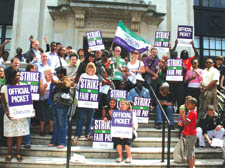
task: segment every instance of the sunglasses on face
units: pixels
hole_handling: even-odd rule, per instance
[[[115,50],[115,52],[122,52],[119,50]]]
[[[205,62],[208,64],[213,64],[213,62]]]

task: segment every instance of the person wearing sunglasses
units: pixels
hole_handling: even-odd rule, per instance
[[[201,88],[201,92],[199,100],[200,100],[199,104],[199,108],[198,121],[206,115],[207,111],[207,105],[212,104],[216,110],[217,108],[217,86],[219,83],[220,72],[215,68],[214,67],[214,63],[212,59],[211,58],[207,58],[206,61],[206,68],[204,69],[202,82],[200,88]]]

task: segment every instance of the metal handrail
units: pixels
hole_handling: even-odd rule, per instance
[[[76,110],[76,103],[74,103],[71,105],[70,106],[68,110],[68,125],[67,140],[67,155],[66,164],[66,168],[69,168],[70,166],[71,150],[71,143],[72,127],[72,117],[73,117]],[[73,97],[75,101],[76,97],[75,99],[76,92],[76,88],[74,88],[73,91],[72,97]]]
[[[151,85],[148,86],[150,87],[152,94],[153,92],[154,97],[162,112],[163,116],[162,119],[163,117],[163,124],[162,139],[162,162],[164,162],[165,152],[165,120],[167,121],[168,127],[168,133],[167,137],[168,135],[167,142],[167,168],[170,168],[170,151],[171,135],[171,124],[166,113],[161,104],[152,87],[151,86]]]

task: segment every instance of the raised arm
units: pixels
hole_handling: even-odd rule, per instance
[[[0,57],[2,57],[3,49],[6,44],[10,42],[9,40],[5,40],[0,46]]]
[[[195,59],[198,59],[199,55],[197,50],[194,45],[194,43],[195,42],[191,41],[192,47],[194,51],[195,55],[194,54]]]

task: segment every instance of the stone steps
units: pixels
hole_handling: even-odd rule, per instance
[[[162,143],[162,138],[158,137],[139,137],[135,139],[132,145],[134,147],[161,147]],[[31,143],[34,145],[48,145],[50,142],[51,136],[49,135],[42,137],[38,135],[31,135]],[[92,141],[87,140],[83,135],[79,140],[78,146],[92,146]],[[172,137],[171,140],[171,147],[174,147],[178,140],[178,138],[176,137]],[[166,144],[167,142],[167,137],[166,139]],[[74,146],[77,146],[73,144],[71,144]]]
[[[66,152],[67,148],[59,149],[55,147],[48,147],[45,145],[32,145],[32,149],[26,149],[22,148],[21,150],[21,154],[25,156],[30,156],[49,157],[66,157]],[[87,158],[106,159],[112,158],[116,158],[117,154],[116,150],[106,149],[93,149],[92,147],[84,146],[72,146],[71,150],[73,154],[74,153],[75,153],[83,155]],[[161,152],[162,148],[160,147],[132,147],[131,149],[132,155],[134,159],[160,159],[161,157]],[[196,149],[196,159],[211,159],[213,155],[213,159],[218,159],[222,158],[222,150],[220,149],[216,149],[206,148],[202,150]],[[7,155],[7,151],[8,153],[7,147],[1,147],[0,150],[0,155]],[[175,148],[171,147],[171,159],[173,158],[172,154],[174,149]],[[13,149],[14,153],[15,151],[15,146]],[[165,149],[166,153],[167,149]]]
[[[146,127],[148,128],[138,128],[137,133],[138,133],[138,137],[161,137],[162,135],[162,129],[159,130],[154,128],[150,128]],[[39,126],[33,126],[31,129],[31,135],[33,134],[37,134],[41,133],[39,131]],[[175,130],[171,130],[171,137],[178,137],[179,135],[179,130],[177,127]],[[76,126],[72,126],[72,135],[74,135],[76,128]],[[85,126],[84,128],[83,126],[82,135],[84,135]],[[167,135],[167,128],[166,130],[166,137]],[[48,130],[47,128],[46,130]]]
[[[114,161],[118,156],[116,150],[100,149],[92,149],[92,142],[88,140],[82,136],[79,140],[79,142],[77,145],[73,145],[71,149],[72,153],[80,154],[86,157],[85,162],[81,163],[70,163],[70,168],[88,168],[93,167],[108,168],[119,167],[123,168],[128,167],[133,167],[142,168],[146,167],[157,168],[161,167],[162,168],[167,166],[166,163],[167,148],[165,148],[165,162],[161,163],[161,153],[162,129],[158,130],[154,128],[155,124],[154,118],[156,114],[152,113],[150,117],[149,123],[139,124],[138,133],[138,137],[133,143],[133,147],[131,148],[132,156],[134,160],[131,164],[127,164],[123,162],[118,164]],[[50,141],[51,136],[47,135],[44,137],[39,136],[39,126],[32,126],[31,131],[31,141],[32,145],[30,149],[21,148],[21,153],[24,157],[24,161],[22,163],[18,163],[14,157],[11,163],[6,163],[4,160],[8,152],[7,147],[0,147],[0,168],[16,168],[14,167],[23,168],[53,168],[66,168],[66,154],[67,148],[62,149],[58,149],[55,147],[47,147],[47,145]],[[205,148],[201,150],[196,148],[196,167],[209,168],[217,168],[222,166],[224,160],[222,158],[223,153],[221,149]],[[176,124],[177,122],[178,114],[175,114],[175,125],[176,129],[171,131],[171,166],[169,167],[174,167],[179,168],[188,167],[187,163],[174,163],[173,158],[173,153],[174,147],[178,140],[179,132]],[[72,134],[74,134],[76,127],[75,120],[73,120]],[[166,146],[167,144],[167,127],[166,129]],[[14,145],[13,150],[14,155],[16,150]],[[126,152],[123,153],[124,158],[126,158]],[[83,127],[82,135],[84,135],[84,129]],[[45,130],[49,130],[47,125]]]
[[[155,112],[151,112],[153,113],[150,113],[149,118],[149,123],[139,123],[139,127],[150,127],[151,128],[155,126],[155,120],[156,116]],[[177,122],[179,115],[178,113],[174,113],[174,122],[177,123]],[[75,125],[76,125],[76,120],[77,116],[75,116],[72,120],[72,124]],[[176,124],[174,125],[176,126]],[[167,127],[167,124],[166,125]]]
[[[149,167],[150,168],[166,168],[166,159],[164,163],[163,161],[162,163],[160,159],[152,159],[148,160],[134,159],[131,164],[126,164],[125,162],[117,163],[116,164],[115,159],[87,159],[86,158],[85,163],[70,163],[70,167],[73,168],[81,168],[79,167],[86,168],[94,167],[99,168],[99,167],[104,168],[111,168],[115,167],[122,168],[128,167],[143,168]],[[24,159],[22,163],[18,163],[16,159],[14,157],[11,162],[12,163],[7,163],[3,160],[5,156],[0,156],[0,167],[3,168],[17,168],[15,167],[22,168],[50,168],[54,167],[55,168],[65,168],[66,166],[66,158],[50,157],[44,157],[24,156]],[[221,167],[221,166],[224,161],[223,159],[213,159],[212,161],[207,159],[199,159],[197,160],[196,161],[196,168],[217,168]],[[188,167],[187,163],[175,163],[172,159],[170,167],[182,168],[187,167]]]

